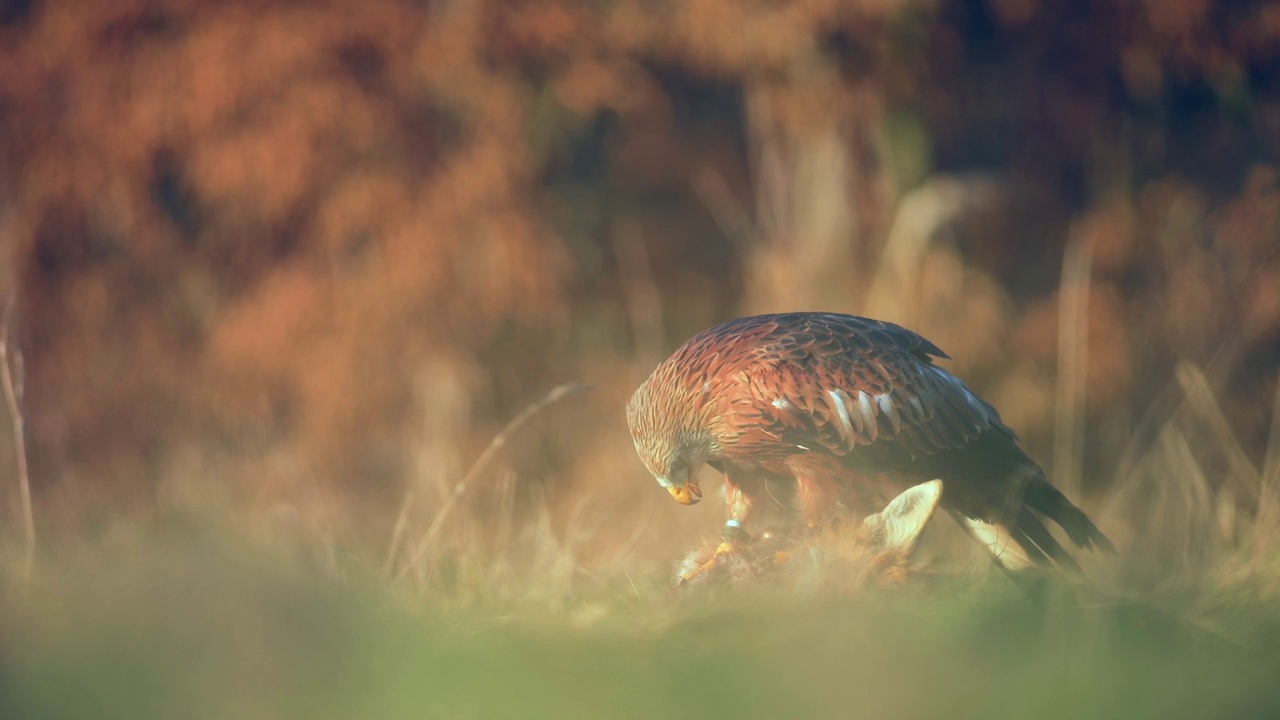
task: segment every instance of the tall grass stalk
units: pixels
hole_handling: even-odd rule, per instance
[[[0,374],[12,429],[16,463],[16,477],[19,491],[23,528],[23,552],[20,576],[24,584],[30,581],[34,566],[36,535],[26,452],[25,423],[22,411],[22,354],[10,354],[10,333],[17,300],[17,290],[15,286],[8,295],[0,322]],[[15,363],[19,370],[17,383],[14,378],[11,363]]]
[[[543,409],[563,399],[593,389],[588,385],[577,383],[565,383],[554,388],[544,396],[527,406],[519,413],[495,436],[461,480],[455,485],[429,526],[412,550],[407,561],[394,576],[396,582],[403,580],[411,569],[420,566],[458,502],[472,484],[485,470],[514,434]],[[387,554],[392,557],[396,551],[394,544]]]

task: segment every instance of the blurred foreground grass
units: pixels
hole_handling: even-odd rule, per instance
[[[174,529],[149,538],[118,542],[40,574],[29,589],[5,588],[0,634],[0,718],[353,718],[838,717],[1239,718],[1280,716],[1280,609],[1271,599],[1233,600],[1199,612],[1145,602],[1100,601],[1069,592],[1041,602],[1027,601],[998,577],[948,588],[914,586],[852,601],[821,598],[682,597],[653,581],[595,598],[571,597],[560,607],[451,607],[388,592],[384,579],[348,574],[343,582],[297,562],[270,558],[212,534]]]

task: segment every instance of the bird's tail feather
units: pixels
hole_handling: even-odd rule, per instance
[[[1040,519],[1028,508],[1022,507],[1012,522],[995,523],[967,517],[957,513],[956,517],[971,535],[990,552],[997,563],[1007,571],[1019,572],[1036,567],[1046,568],[1055,565],[1073,571],[1080,571],[1078,564],[1052,535]]]
[[[1014,524],[1027,534],[1030,539],[1038,543],[1037,536],[1042,535],[1057,544],[1039,521],[1025,509],[1029,507],[1041,513],[1061,526],[1073,543],[1084,549],[1096,547],[1112,554],[1116,552],[1114,545],[1097,527],[1084,512],[1069,501],[1061,492],[1042,477],[1036,477],[1029,482],[1023,496],[1023,506]],[[1022,516],[1030,516],[1030,520],[1024,521]]]
[[[1044,565],[1050,559],[1059,566],[1077,572],[1081,571],[1079,565],[1052,535],[1042,521],[1033,513],[1029,507],[1024,505],[1020,510],[1011,529],[1011,533],[1018,543],[1028,554],[1041,560]]]

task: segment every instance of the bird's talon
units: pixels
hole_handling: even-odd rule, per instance
[[[696,580],[715,569],[723,557],[736,551],[736,544],[729,542],[722,542],[716,549],[712,556],[705,562],[681,576],[677,585],[682,587],[687,584]]]

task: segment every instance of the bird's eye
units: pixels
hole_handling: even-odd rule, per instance
[[[668,467],[668,475],[672,477],[677,477],[684,471],[685,465],[685,461],[678,459],[671,462]]]

